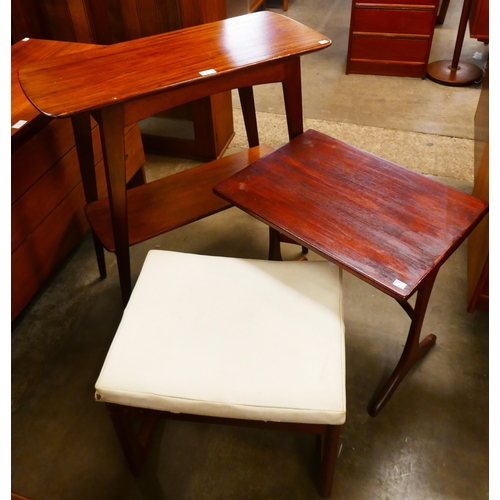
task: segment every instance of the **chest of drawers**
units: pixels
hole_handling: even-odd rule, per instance
[[[397,76],[405,76],[425,78],[427,65],[432,42],[439,0],[385,0],[378,2],[371,0],[352,0],[352,7],[346,73],[354,73]]]

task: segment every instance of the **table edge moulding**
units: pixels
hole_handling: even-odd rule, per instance
[[[201,218],[228,207],[212,191],[212,187],[223,180],[222,176],[234,174],[270,150],[259,144],[253,89],[254,84],[282,83],[289,139],[303,133],[303,120],[300,63],[300,56],[331,46],[331,41],[320,33],[280,14],[263,11],[120,43],[84,53],[36,62],[19,68],[19,79],[26,96],[45,115],[55,118],[72,117],[82,172],[91,172],[88,152],[92,143],[89,131],[90,115],[99,123],[108,185],[108,198],[101,200],[87,198],[86,213],[95,236],[110,250],[114,249],[117,259],[123,303],[127,304],[131,291],[129,246],[153,237],[158,232],[129,226],[137,217],[129,215],[127,206],[133,207],[136,200],[160,199],[160,194],[170,182],[161,179],[143,185],[139,197],[134,189],[126,191],[123,171],[124,157],[123,136],[118,132],[128,125],[160,112],[194,100],[238,88],[250,151],[221,158],[200,166],[195,185],[191,174],[185,173],[180,177],[178,196],[193,199],[191,206],[176,220],[167,222],[160,230],[173,228]],[[136,208],[151,214],[167,213],[169,200],[164,195],[162,205],[150,212],[147,202]],[[196,185],[205,182],[206,193],[199,204],[195,198]],[[219,172],[219,178],[212,178],[214,184],[208,183],[215,170]],[[102,214],[109,219],[102,225]],[[86,182],[94,184],[90,174]]]
[[[97,52],[91,51],[33,63],[20,68],[19,80],[27,97],[41,113],[56,118],[60,118],[113,105],[142,99],[203,82],[205,85],[231,73],[319,50],[331,44],[324,36],[294,20],[268,11],[264,11],[151,36],[99,48]],[[134,112],[148,117],[149,110],[140,111],[135,108]],[[244,39],[243,34],[251,36]]]

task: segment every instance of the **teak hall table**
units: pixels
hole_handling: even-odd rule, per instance
[[[373,417],[378,414],[410,369],[435,344],[436,336],[430,333],[420,342],[420,335],[428,302],[439,268],[466,238],[488,211],[487,205],[479,199],[313,130],[309,130],[218,185],[213,190],[221,197],[270,226],[270,259],[281,260],[280,233],[311,250],[397,300],[412,320],[402,356],[391,376],[369,404],[368,411]],[[417,292],[414,308],[407,300]]]
[[[32,63],[19,68],[19,81],[27,97],[40,112],[53,118],[71,117],[87,198],[86,214],[96,239],[109,251],[116,253],[123,303],[127,304],[131,291],[129,247],[153,237],[227,208],[231,205],[212,193],[213,186],[270,152],[270,148],[259,145],[252,85],[282,82],[289,138],[295,137],[303,132],[300,56],[329,46],[332,42],[320,33],[284,16],[264,11],[98,48],[81,53]],[[160,112],[194,100],[238,88],[250,149],[174,175],[127,190],[125,180],[124,127]],[[108,188],[108,197],[99,199],[95,196],[90,115],[99,123]],[[105,274],[104,258],[95,247],[101,275]]]

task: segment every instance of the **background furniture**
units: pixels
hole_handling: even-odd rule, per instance
[[[270,226],[272,259],[281,260],[279,233],[284,234],[397,300],[412,320],[404,350],[394,371],[369,404],[369,414],[376,417],[413,365],[426,354],[437,338],[432,333],[420,341],[420,334],[433,285],[439,268],[467,237],[489,210],[487,204],[471,196],[313,130],[309,130],[214,188],[215,193]],[[417,295],[414,308],[407,301],[416,291]]]
[[[41,111],[55,117],[74,116],[73,120],[87,120],[91,112],[99,123],[106,171],[109,181],[107,198],[88,204],[86,211],[91,227],[106,249],[116,252],[123,302],[127,303],[131,290],[129,246],[229,207],[212,193],[212,187],[229,175],[241,169],[269,151],[259,145],[252,85],[275,82],[282,82],[289,134],[291,138],[303,132],[303,122],[300,69],[300,56],[329,46],[331,42],[318,32],[278,14],[265,11],[105,47],[83,56],[76,55],[27,65],[20,69],[19,78],[25,92]],[[124,148],[121,129],[165,109],[238,87],[250,149],[197,167],[195,178],[190,172],[151,182],[126,192],[123,166]],[[82,153],[90,148],[82,142],[80,132],[76,137],[77,147]],[[59,81],[57,94],[52,91],[52,81]],[[184,200],[181,209],[175,206],[175,200]],[[81,165],[88,173],[94,169],[89,165]],[[165,45],[171,47],[167,54],[162,51]],[[159,48],[163,57],[157,57]]]
[[[468,63],[460,60],[460,56],[463,44],[467,23],[470,15],[472,0],[464,0],[460,21],[458,29],[456,42],[452,60],[445,60],[435,61],[429,64],[427,70],[427,75],[431,80],[441,84],[453,86],[462,86],[469,85],[480,80],[483,75],[483,70],[474,64]]]
[[[344,334],[341,271],[325,262],[276,262],[207,256],[152,250],[148,255],[96,383],[96,400],[106,403],[130,467],[134,473],[139,473],[144,462],[154,420],[160,417],[224,424],[278,429],[317,434],[321,439],[320,456],[321,468],[320,493],[327,498],[331,493],[340,429],[346,416]],[[134,429],[133,416],[145,417],[145,427],[138,433]]]
[[[80,241],[89,228],[84,212],[85,198],[80,172],[78,158],[70,119],[53,120],[37,111],[25,96],[19,84],[17,73],[20,66],[30,62],[69,54],[82,53],[95,48],[94,45],[30,39],[13,44],[11,51],[11,277],[11,321],[15,319],[51,275]],[[139,129],[136,124],[130,124],[125,130],[125,147],[128,157],[126,161],[126,179],[129,185],[141,183],[143,179],[144,154]],[[105,196],[106,188],[99,131],[96,121],[91,122],[94,146],[91,162],[96,171],[98,194]]]
[[[265,8],[266,4],[266,0],[226,0],[226,13],[228,18],[253,12],[259,9]]]
[[[472,0],[471,10],[470,11],[469,24],[470,36],[485,43],[489,43],[489,0]]]
[[[489,310],[489,215],[487,215],[468,238],[468,290],[467,299],[468,311],[472,313],[476,310]],[[489,71],[487,68],[475,116],[475,135],[474,139],[475,153],[474,186],[472,194],[485,202],[489,202]]]
[[[405,76],[425,78],[427,65],[431,48],[439,0],[385,0],[381,2],[373,0],[362,1],[358,0],[352,0],[352,5],[346,70],[346,74],[355,73],[396,76]]]

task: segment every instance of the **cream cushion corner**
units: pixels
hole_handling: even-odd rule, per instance
[[[280,262],[194,255],[153,249],[148,254],[96,384],[96,398],[100,401],[171,412],[256,420],[339,425],[345,422],[345,362],[341,270],[328,262]]]

